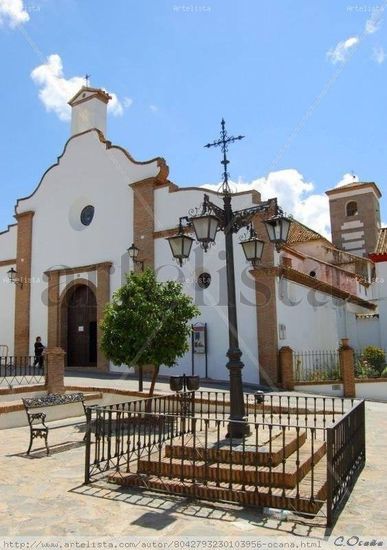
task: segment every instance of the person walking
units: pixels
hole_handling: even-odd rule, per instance
[[[41,337],[36,337],[36,340],[34,346],[34,352],[35,358],[33,366],[37,366],[38,365],[40,369],[41,368],[43,367],[43,352],[45,348],[41,341]]]

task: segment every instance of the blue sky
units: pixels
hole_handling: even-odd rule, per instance
[[[215,184],[221,180],[220,151],[203,149],[204,144],[218,137],[222,115],[226,120],[228,132],[247,136],[230,149],[230,170],[236,189],[255,187],[263,193],[263,198],[277,194],[285,209],[322,232],[328,232],[327,202],[323,191],[351,178],[351,170],[363,181],[376,181],[383,193],[387,183],[385,160],[387,149],[387,28],[384,18],[385,0],[370,3],[350,0],[201,0],[190,2],[175,0],[20,0],[0,0],[0,69],[3,76],[0,91],[1,128],[0,139],[0,180],[2,188],[0,207],[0,230],[13,221],[13,209],[17,198],[31,193],[45,170],[61,153],[69,134],[66,106],[67,96],[82,83],[82,75],[90,73],[92,86],[102,87],[116,95],[109,117],[108,139],[127,148],[137,160],[146,160],[156,156],[164,156],[170,167],[170,179],[181,186]],[[382,202],[382,218],[387,221],[387,196]]]

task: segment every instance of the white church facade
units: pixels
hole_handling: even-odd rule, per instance
[[[159,157],[143,162],[136,162],[124,148],[112,145],[106,136],[107,92],[84,86],[70,102],[72,110],[71,136],[57,162],[47,170],[31,195],[17,201],[15,213],[16,223],[0,234],[0,343],[10,355],[23,356],[32,355],[35,338],[39,335],[47,347],[61,347],[66,351],[68,368],[72,367],[126,372],[127,366],[110,365],[99,348],[101,334],[99,326],[105,306],[125,279],[126,273],[133,268],[127,250],[134,242],[145,265],[155,269],[160,280],[176,279],[182,282],[186,293],[192,295],[201,312],[200,317],[192,322],[206,323],[208,330],[207,375],[216,380],[228,380],[225,354],[228,347],[226,278],[223,234],[218,236],[217,244],[206,253],[198,245],[194,246],[189,260],[181,268],[173,261],[166,237],[176,234],[177,220],[203,201],[204,188],[179,187],[168,179],[168,167],[164,159]],[[374,265],[370,259],[352,254],[350,250],[340,249],[313,231],[294,221],[288,244],[278,253],[270,243],[266,242],[262,265],[253,269],[246,261],[238,239],[234,237],[235,273],[237,292],[239,333],[244,365],[243,378],[246,383],[278,383],[278,349],[286,344],[296,349],[336,349],[341,337],[347,337],[361,316],[377,315],[370,282]],[[260,203],[259,192],[251,191],[233,195],[233,206],[236,211]],[[191,352],[178,362],[174,373],[191,372]],[[194,371],[204,378],[206,368],[204,354],[196,354]],[[259,236],[268,241],[258,214],[254,223]],[[209,274],[212,282],[205,288],[199,284],[203,274]],[[221,196],[206,190],[213,202],[221,204]],[[8,272],[16,271],[15,282],[10,282]]]

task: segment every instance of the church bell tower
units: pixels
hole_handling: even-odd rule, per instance
[[[99,129],[106,137],[107,104],[112,97],[102,89],[92,88],[88,86],[83,86],[72,99],[68,102],[72,109],[71,124],[71,136],[75,135],[91,129]]]
[[[366,257],[375,250],[380,228],[380,211],[379,200],[381,197],[381,193],[375,182],[354,182],[349,184],[332,189],[326,192],[329,199],[332,240],[333,244],[338,248],[359,256]]]

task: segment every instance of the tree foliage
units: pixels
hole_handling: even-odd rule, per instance
[[[148,269],[141,273],[128,273],[126,283],[114,293],[112,302],[106,306],[101,326],[103,332],[101,347],[108,359],[117,365],[125,364],[131,367],[137,366],[154,365],[156,373],[161,365],[171,367],[176,363],[176,359],[184,355],[189,350],[189,338],[191,330],[189,321],[200,313],[191,298],[183,293],[181,284],[173,281],[157,282],[155,273]]]
[[[369,345],[363,349],[358,366],[357,370],[360,372],[355,373],[362,377],[376,377],[380,376],[386,367],[386,363],[385,354],[384,350],[375,346]]]

